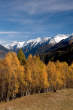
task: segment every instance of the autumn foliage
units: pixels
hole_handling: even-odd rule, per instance
[[[26,59],[24,54],[23,53],[21,49],[18,53],[18,55],[15,55],[17,54],[13,52],[9,52],[6,56],[5,58],[0,60],[0,101],[7,101],[13,99],[17,97],[19,97],[31,94],[52,91],[56,92],[57,89],[68,88],[73,88],[73,64],[70,65],[70,66],[65,62],[58,62],[60,61],[54,62],[49,61],[47,65],[45,65],[40,59],[40,58],[35,56],[29,55],[30,56]]]

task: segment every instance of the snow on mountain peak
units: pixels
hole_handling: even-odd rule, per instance
[[[54,38],[56,42],[57,43],[64,39],[68,38],[68,35],[63,34],[59,34],[54,37]]]
[[[60,42],[60,41],[69,37],[68,35],[63,34],[59,34],[51,38],[49,43],[51,44],[55,44]]]
[[[28,42],[26,43],[38,42],[42,41],[41,40],[41,38],[39,36],[38,38],[26,41]]]
[[[24,47],[29,45],[30,47],[34,47],[40,44],[42,44],[46,42],[48,42],[50,44],[56,45],[55,44],[60,42],[60,41],[69,37],[69,35],[61,34],[59,34],[53,37],[46,37],[42,38],[38,37],[38,38],[26,41],[19,41],[21,42],[17,41],[11,41],[13,42],[9,41],[8,42],[4,41],[0,41],[0,44],[4,46],[9,49],[13,49],[12,50],[15,48],[16,49],[22,48],[26,48]]]
[[[25,41],[17,42],[19,41],[15,41],[11,42],[5,46],[9,49],[13,49],[15,45],[16,47],[17,48],[22,48],[25,43]]]

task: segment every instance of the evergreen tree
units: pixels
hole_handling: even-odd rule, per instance
[[[26,59],[22,49],[21,48],[18,52],[17,56],[22,66],[23,65],[26,63]]]

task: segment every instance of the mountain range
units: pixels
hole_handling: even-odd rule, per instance
[[[46,37],[42,38],[38,37],[38,38],[26,41],[22,41],[18,42],[19,41],[14,41],[10,42],[12,41],[5,42],[7,41],[3,41],[1,42],[0,40],[1,47],[0,45],[0,50],[2,53],[2,49],[4,53],[3,56],[9,51],[13,51],[17,53],[20,48],[22,48],[23,51],[26,57],[28,57],[29,54],[35,55],[39,55],[41,59],[47,63],[49,60],[49,59],[51,60],[55,60],[60,59],[61,61],[61,58],[64,59],[68,60],[66,58],[62,58],[62,55],[70,53],[70,50],[72,50],[73,44],[73,34],[71,35],[59,34],[53,37]]]
[[[12,41],[5,42],[7,41],[3,42],[5,41],[0,42],[2,46],[3,46],[9,50],[12,51],[18,52],[19,49],[22,48],[26,56],[28,56],[30,54],[34,55],[39,52],[40,47],[41,48],[43,52],[43,48],[45,48],[47,46],[49,48],[53,46],[62,40],[68,38],[68,35],[60,34],[57,35],[53,37],[46,37],[42,38],[38,37],[38,38],[26,41],[19,41],[21,42],[15,41],[10,42]]]

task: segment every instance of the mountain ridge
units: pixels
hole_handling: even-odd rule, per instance
[[[0,42],[2,46],[5,46],[3,47],[7,48],[7,50],[16,52],[17,54],[19,50],[21,47],[26,57],[30,56],[28,55],[30,54],[35,55],[39,55],[43,53],[47,53],[46,52],[51,50],[55,48],[56,47],[57,49],[57,45],[59,48],[59,44],[57,44],[64,40],[68,39],[68,41],[71,35],[66,34],[68,35],[62,34],[58,34],[58,35],[51,37],[46,37],[42,38],[38,37],[38,38],[26,41],[15,41],[9,42],[11,41],[7,42],[6,41],[1,43],[2,42]]]
[[[61,41],[63,39],[67,38],[68,36],[69,35],[62,34],[58,34],[58,35],[51,37],[43,37],[45,38],[37,37],[37,38],[25,41],[7,41],[7,44],[5,40],[5,44],[4,45],[2,40],[2,44],[0,41],[0,45],[1,44],[7,48],[10,49],[12,49],[16,44],[17,48],[21,48],[29,44],[30,43],[32,43],[36,45],[36,43],[39,44],[37,43],[42,43],[48,41],[49,39],[49,43],[52,43],[57,42],[57,43]],[[53,41],[55,42],[52,42]]]
[[[67,38],[63,40],[62,40],[58,43],[52,47],[48,49],[45,51],[45,50],[41,53],[39,53],[39,55],[42,61],[43,60],[47,65],[48,61],[57,61],[57,60],[61,61],[65,61],[69,64],[71,64],[73,60],[73,35],[72,35]]]

